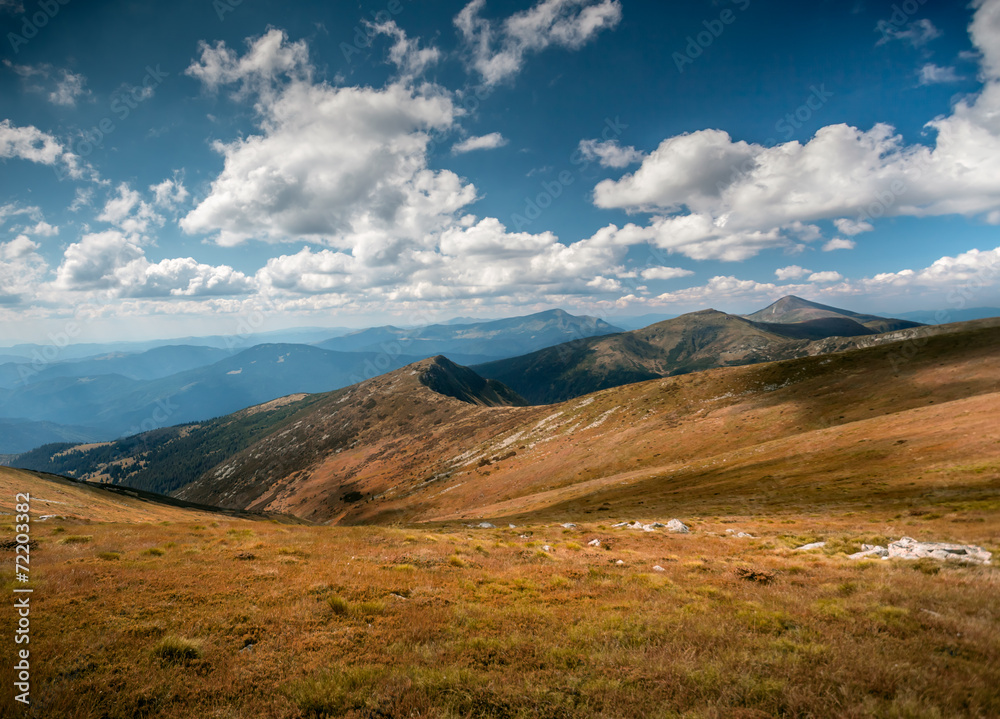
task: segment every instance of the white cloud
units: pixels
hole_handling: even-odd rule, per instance
[[[256,105],[260,115],[261,133],[214,146],[224,158],[224,169],[212,184],[210,193],[180,222],[188,233],[214,233],[219,245],[236,245],[250,238],[268,241],[310,240],[346,248],[366,245],[383,246],[421,240],[451,223],[456,212],[476,199],[476,189],[448,170],[432,170],[427,167],[427,153],[433,132],[451,129],[460,111],[438,87],[426,84],[417,89],[398,83],[379,89],[359,87],[333,87],[298,79],[275,91],[264,91]],[[209,78],[213,84],[240,81],[246,62],[221,45],[205,52],[195,76]],[[230,73],[204,69],[217,67],[205,61],[205,54],[227,58],[223,65],[234,68]],[[269,55],[285,56],[281,47],[271,47]],[[252,44],[248,54],[254,54],[262,40]],[[256,73],[256,60],[245,72]],[[305,46],[291,54],[305,55]]]
[[[486,150],[499,148],[507,145],[509,141],[499,132],[495,132],[484,136],[472,136],[456,144],[452,149],[453,154],[462,154],[478,150]]]
[[[48,223],[43,220],[37,223],[32,227],[25,230],[27,234],[35,236],[54,236],[59,234],[59,228]]]
[[[958,76],[955,68],[951,66],[947,67],[938,66],[932,63],[928,63],[923,66],[918,73],[920,85],[946,84],[960,81],[962,78]]]
[[[941,36],[941,31],[928,19],[924,18],[906,24],[901,28],[889,23],[881,24],[878,29],[882,32],[882,36],[876,45],[882,45],[893,40],[906,41],[914,47],[922,47],[934,39]]]
[[[37,252],[39,245],[23,234],[6,243],[0,243],[0,305],[17,305],[35,294],[48,269],[47,265]]]
[[[240,87],[239,94],[264,90],[283,76],[298,80],[307,80],[311,77],[312,67],[309,63],[306,41],[290,43],[284,30],[271,29],[259,38],[247,38],[248,51],[241,57],[219,40],[214,47],[203,42],[198,46],[202,57],[187,68],[185,74],[200,80],[209,91],[217,91],[221,86],[238,83]]]
[[[409,39],[404,31],[396,25],[395,21],[390,20],[384,23],[369,25],[376,34],[384,34],[396,39],[389,53],[389,59],[399,70],[401,77],[411,80],[421,75],[441,60],[442,54],[438,48],[432,47],[420,48],[418,39]]]
[[[797,265],[791,265],[786,267],[775,270],[775,274],[778,279],[782,281],[793,279],[798,279],[813,272],[811,270],[805,269]]]
[[[89,91],[83,89],[87,79],[82,74],[75,74],[63,69],[60,77],[55,83],[55,88],[49,93],[48,98],[53,104],[72,107],[75,106],[77,97],[88,95]]]
[[[370,257],[325,249],[317,251],[307,248],[296,254],[273,258],[256,276],[261,287],[292,293],[350,293],[354,296],[363,295],[370,301],[387,300],[393,301],[455,299],[473,297],[501,297],[521,299],[615,291],[603,275],[617,271],[625,249],[585,240],[564,246],[553,233],[510,233],[496,218],[487,218],[466,226],[454,226],[441,233],[436,247],[429,249],[405,247],[394,256],[392,264],[373,262]]]
[[[77,161],[77,156],[66,150],[57,138],[32,126],[20,127],[12,125],[10,119],[0,120],[0,159],[15,158],[50,166],[63,164],[71,177],[81,176]]]
[[[499,23],[483,18],[481,14],[486,4],[485,0],[472,0],[454,19],[470,56],[470,68],[479,74],[486,85],[494,85],[514,77],[521,71],[527,56],[541,51],[550,46],[578,49],[603,30],[616,27],[622,18],[622,7],[619,0],[543,0],[527,10],[516,13]]]
[[[108,199],[103,210],[97,219],[115,225],[127,233],[145,234],[151,227],[164,225],[164,218],[155,211],[152,205],[142,200],[140,195],[136,190],[131,190],[127,183],[121,183],[117,190],[117,194]]]
[[[602,167],[621,169],[633,164],[642,162],[645,157],[644,153],[637,150],[633,146],[625,147],[621,146],[616,140],[603,141],[593,140],[582,140],[579,145],[579,150],[583,159],[590,161],[597,160]]]
[[[150,191],[154,193],[154,205],[169,210],[175,209],[179,205],[185,202],[189,198],[189,193],[180,180],[168,178],[157,184],[149,187]]]
[[[790,228],[823,220],[835,220],[844,233],[867,231],[882,216],[929,216],[954,214],[1000,218],[1000,120],[1000,78],[993,74],[993,57],[1000,54],[1000,22],[995,20],[1000,0],[981,0],[973,26],[973,38],[983,53],[986,83],[978,96],[957,101],[950,115],[933,120],[926,126],[937,133],[934,145],[907,145],[891,126],[879,124],[866,132],[844,124],[822,127],[808,143],[790,142],[771,147],[733,140],[725,131],[705,130],[665,139],[634,173],[597,184],[593,200],[598,207],[654,214],[644,235],[658,245],[694,258],[744,259],[768,248],[797,248],[804,240]],[[630,225],[632,236],[643,234]]]
[[[1000,4],[992,0],[975,0],[972,4],[976,9],[970,28],[973,43],[982,55],[981,63],[983,77],[995,80],[1000,77]]]
[[[837,282],[845,278],[840,273],[835,271],[826,271],[813,273],[808,277],[808,282],[821,283],[828,283]]]
[[[692,271],[681,268],[669,267],[654,267],[643,270],[640,274],[642,278],[646,280],[669,280],[689,276],[694,274]]]
[[[191,258],[166,259],[154,264],[148,261],[137,237],[116,230],[87,234],[66,249],[62,263],[56,271],[55,289],[66,291],[104,290],[110,298],[158,298],[246,294],[254,290],[256,286],[253,280],[225,265],[215,267],[200,263]]]
[[[856,248],[856,242],[852,240],[840,238],[833,238],[823,245],[822,250],[826,252],[845,249],[846,250],[850,250]]]
[[[872,231],[875,227],[869,222],[855,220],[844,218],[834,220],[834,224],[839,232],[850,236],[854,236],[866,232]]]

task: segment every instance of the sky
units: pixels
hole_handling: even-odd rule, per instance
[[[299,326],[417,325],[456,316],[501,317],[555,308],[607,318],[698,310],[754,311],[787,294],[861,311],[883,313],[1000,305],[1000,0],[935,1],[597,0],[380,0],[359,2],[0,0],[0,342],[104,341],[257,331]]]

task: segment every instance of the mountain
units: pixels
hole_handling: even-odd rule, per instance
[[[85,428],[102,439],[110,439],[158,427],[208,419],[290,394],[324,392],[339,388],[411,362],[412,358],[372,353],[338,353],[304,345],[259,345],[212,364],[150,381],[142,381],[116,374],[105,374],[77,377],[56,377],[9,389],[0,389],[0,418],[23,420],[36,423],[54,422]],[[41,425],[35,425],[38,430],[34,446],[42,445]]]
[[[910,507],[936,492],[942,497],[994,497],[999,453],[994,430],[1000,418],[996,364],[1000,351],[1000,322],[981,321],[913,337],[830,354],[705,371],[611,388],[549,407],[519,406],[517,396],[442,358],[428,359],[351,387],[316,396],[288,398],[207,422],[158,430],[98,447],[55,445],[17,458],[16,465],[114,481],[190,501],[232,508],[288,513],[312,521],[345,524],[472,520],[563,522],[584,515],[653,517],[697,512],[755,514],[779,508],[793,509],[801,497],[859,511],[875,502]]]
[[[977,308],[929,310],[901,313],[899,317],[912,321],[930,325],[942,324],[1000,317],[1000,308],[992,307],[981,307]]]
[[[50,364],[25,362],[0,364],[0,387],[14,387],[18,384],[36,382],[59,377],[83,377],[112,374],[117,374],[133,380],[152,380],[212,364],[233,355],[236,351],[203,346],[175,346],[169,345],[134,354],[124,353],[113,353],[86,359],[69,360]]]
[[[870,330],[879,333],[918,326],[921,323],[858,313],[817,303],[791,295],[782,298],[766,308],[744,317],[757,322],[786,324],[825,319],[846,319],[860,324]]]
[[[854,342],[840,343],[839,349],[860,345],[862,337],[882,334],[873,327],[897,322],[838,310],[789,296],[766,309],[745,318],[712,310],[704,310],[617,335],[578,340],[517,357],[472,366],[481,375],[503,382],[531,402],[538,404],[557,402],[601,389],[654,378],[686,373],[715,367],[748,364],[819,353],[820,348],[810,344],[834,337],[858,338]],[[905,322],[909,328],[920,327],[915,323]],[[766,322],[750,318],[767,318]]]
[[[664,314],[652,313],[639,316],[617,317],[613,318],[615,325],[625,330],[641,329],[660,322],[679,316],[675,314]]]
[[[389,347],[400,353],[422,358],[443,354],[458,362],[460,356],[462,361],[471,362],[515,356],[574,339],[611,334],[622,331],[599,319],[585,316],[578,317],[561,310],[552,310],[527,316],[463,324],[439,324],[415,328],[402,328],[390,326],[367,329],[317,344],[322,348],[343,351],[386,351]]]

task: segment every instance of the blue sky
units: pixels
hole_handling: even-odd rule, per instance
[[[608,317],[713,308],[748,312],[788,293],[854,309],[881,312],[1000,304],[1000,0],[981,0],[972,6],[928,0],[795,3],[751,0],[672,3],[607,0],[438,1],[404,0],[350,3],[183,0],[175,3],[0,0],[0,342],[43,341],[72,325],[76,341],[199,334],[305,325],[417,324],[456,315],[503,316],[556,307]]]

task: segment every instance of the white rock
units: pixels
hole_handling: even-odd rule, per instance
[[[725,531],[735,538],[757,538],[750,534],[740,531],[733,529],[728,529]]]
[[[552,547],[549,545],[543,545],[542,550],[545,552],[550,552],[552,551]]]
[[[510,529],[515,529],[516,527],[516,525],[512,524],[510,524],[508,525]]]
[[[862,544],[862,551],[849,555],[848,558],[856,560],[870,557],[888,559],[888,551],[887,547]]]
[[[495,525],[492,524],[488,522],[483,522],[476,526],[478,526],[478,528],[485,528],[483,529],[495,528]]]
[[[674,533],[689,533],[690,529],[680,521],[676,519],[671,519],[666,525],[669,532]]]
[[[658,565],[653,566],[653,571],[660,572],[664,572],[665,570],[664,568]]]
[[[917,559],[927,557],[944,561],[954,561],[964,563],[990,565],[992,554],[978,546],[947,543],[938,543],[920,542],[908,537],[904,537],[899,540],[890,544],[888,548],[888,558]]]
[[[613,528],[617,528],[629,525],[629,523],[627,522],[621,522],[616,524],[612,525]]]
[[[817,542],[811,543],[798,547],[793,551],[807,551],[821,548],[826,546],[826,542]]]
[[[577,525],[573,523],[565,523],[561,525],[561,526],[566,529],[572,529],[576,527]]]
[[[624,565],[625,563],[624,561],[619,559],[614,563],[617,565]]]
[[[600,540],[595,538],[589,542],[588,541],[588,546],[597,547],[601,546],[601,544]]]

